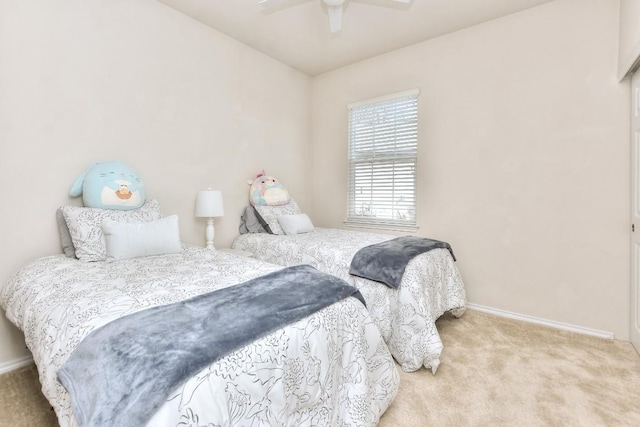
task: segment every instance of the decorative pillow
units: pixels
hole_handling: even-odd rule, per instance
[[[70,197],[83,196],[84,207],[119,210],[132,210],[141,207],[145,202],[145,190],[141,179],[135,171],[120,161],[110,161],[112,162],[94,163],[81,175],[76,179],[69,192]]]
[[[282,215],[278,217],[278,221],[281,227],[286,235],[294,235],[296,234],[310,232],[314,230],[314,227],[308,215],[304,213],[288,215]]]
[[[57,209],[56,214],[56,218],[63,251],[66,256],[70,258],[76,258],[75,251],[69,230],[64,218],[64,216],[61,209]]]
[[[263,222],[262,218],[258,215],[253,206],[249,205],[244,210],[241,216],[241,220],[239,228],[239,234],[256,233],[268,233],[267,229],[267,225]]]
[[[301,212],[297,204],[294,199],[292,199],[288,204],[280,206],[267,206],[255,205],[256,212],[259,214],[262,219],[268,226],[268,231],[272,234],[282,235],[285,234],[278,221],[278,217],[284,215],[289,215],[300,214]]]
[[[105,239],[106,253],[106,260],[110,261],[155,255],[177,253],[181,251],[182,247],[179,234],[178,215],[171,215],[154,221],[127,223],[106,219],[102,222],[102,230]]]
[[[288,204],[291,199],[289,193],[274,177],[265,175],[264,172],[260,173],[253,182],[249,181],[250,185],[250,203],[255,206],[279,206]]]
[[[106,251],[103,234],[101,227],[104,220],[109,219],[121,222],[147,222],[160,219],[161,215],[160,211],[159,204],[156,200],[148,200],[141,208],[131,211],[110,210],[82,207],[68,206],[64,206],[60,208],[62,212],[70,233],[75,249],[76,256],[82,261],[104,261],[106,258]]]

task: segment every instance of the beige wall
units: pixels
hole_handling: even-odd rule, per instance
[[[65,195],[74,178],[91,162],[118,158],[132,165],[144,178],[150,196],[159,199],[166,214],[178,213],[184,242],[204,244],[204,221],[192,217],[196,191],[211,186],[223,191],[227,216],[216,221],[216,246],[228,246],[236,234],[238,217],[246,199],[245,181],[263,167],[284,181],[317,225],[341,227],[345,212],[347,103],[416,87],[420,88],[419,234],[451,241],[472,303],[615,333],[618,338],[628,339],[629,203],[628,82],[617,83],[618,5],[610,0],[561,0],[341,69],[312,80],[154,1],[100,0],[8,0],[0,2],[0,175],[2,231],[0,285],[27,259],[60,251],[53,212],[60,204],[81,204]],[[0,316],[0,365],[27,355],[19,331]]]
[[[0,1],[0,180],[2,235],[0,242],[0,287],[21,264],[34,257],[61,252],[55,221],[55,209],[62,204],[81,204],[80,200],[67,198],[67,190],[78,175],[92,162],[120,159],[134,167],[145,181],[149,197],[158,198],[165,214],[179,214],[182,240],[204,245],[205,221],[193,217],[196,191],[210,186],[223,191],[226,216],[216,220],[216,245],[228,247],[237,233],[240,213],[249,191],[245,181],[264,168],[286,182],[300,204],[308,208],[310,203],[303,190],[310,165],[310,78],[184,16],[153,0],[58,0]],[[21,335],[1,314],[0,319],[0,365],[27,355]]]
[[[418,234],[452,242],[471,303],[616,334],[616,338],[629,339],[629,85],[617,83],[618,4],[609,0],[557,0],[545,5],[448,35],[316,77],[313,82],[313,220],[319,225],[341,227],[346,210],[347,158],[347,103],[414,88],[420,88],[418,191]]]
[[[628,72],[634,63],[640,56],[640,1],[636,0],[619,0],[619,40],[618,73],[619,78],[624,77]]]

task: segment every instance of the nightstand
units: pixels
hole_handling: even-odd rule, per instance
[[[224,252],[244,257],[252,257],[254,253],[250,252],[231,248],[219,248],[218,251]]]

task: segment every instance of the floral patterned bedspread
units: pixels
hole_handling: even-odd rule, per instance
[[[201,371],[172,393],[148,425],[159,426],[314,426],[319,425],[374,426],[397,393],[399,378],[394,361],[366,309],[354,298],[347,298],[307,318],[285,327],[217,361]],[[5,309],[7,318],[23,331],[39,371],[43,392],[54,408],[62,427],[77,425],[70,408],[69,395],[56,378],[57,371],[84,337],[94,330],[114,319],[150,307],[167,304],[242,282],[276,270],[280,267],[226,253],[185,246],[181,253],[109,262],[83,262],[60,255],[40,258],[24,266],[0,291],[0,305]]]
[[[340,277],[358,288],[365,298],[370,314],[380,331],[392,354],[405,372],[415,371],[424,366],[435,373],[439,365],[443,345],[434,322],[443,314],[451,310],[454,315],[461,316],[466,309],[466,295],[463,281],[452,257],[447,249],[435,249],[415,257],[407,266],[399,289],[395,290],[377,282],[349,275],[349,269],[352,258],[360,248],[394,238],[395,236],[335,229],[317,228],[312,232],[293,235],[274,235],[263,233],[252,233],[240,235],[233,243],[233,248],[250,252],[258,259],[285,266],[300,264],[309,264],[324,272]]]

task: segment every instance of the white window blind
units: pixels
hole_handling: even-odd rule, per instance
[[[416,229],[416,173],[417,149],[418,89],[372,100],[349,105],[349,193],[347,225],[391,229]]]

